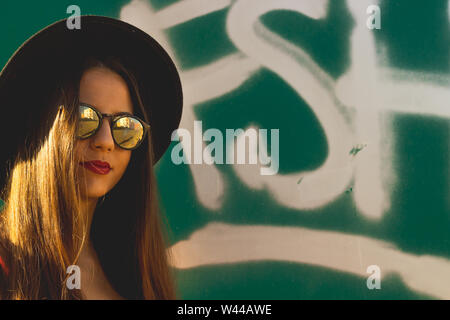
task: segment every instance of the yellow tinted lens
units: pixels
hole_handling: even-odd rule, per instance
[[[79,109],[79,120],[77,130],[77,136],[80,138],[86,138],[90,136],[97,128],[99,123],[99,118],[96,112],[91,108],[87,106],[80,106]]]
[[[127,149],[131,149],[137,146],[143,138],[144,130],[143,126],[137,119],[130,117],[124,116],[126,117],[122,117],[116,121],[112,129],[113,135],[115,140],[118,145],[122,147]]]

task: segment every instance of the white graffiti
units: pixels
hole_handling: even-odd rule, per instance
[[[188,239],[178,242],[171,247],[172,259],[171,263],[176,267],[182,269],[204,266],[267,260],[286,261],[324,267],[338,271],[353,274],[367,279],[367,267],[376,264],[382,270],[380,280],[393,273],[400,275],[405,284],[412,289],[424,294],[444,299],[450,299],[450,261],[444,258],[427,255],[415,255],[401,252],[390,243],[361,236],[329,231],[314,230],[300,227],[287,227],[256,225],[245,225],[239,226],[214,222],[191,234]],[[366,279],[361,285],[366,285]]]
[[[367,6],[380,4],[378,0],[347,0],[347,7],[354,21],[354,27],[351,34],[350,67],[340,78],[334,79],[323,70],[306,51],[269,30],[259,20],[262,15],[277,10],[290,10],[319,21],[327,17],[328,0],[300,1],[292,0],[182,0],[156,12],[146,0],[134,0],[122,8],[120,18],[139,27],[153,36],[164,46],[177,64],[177,59],[164,33],[166,29],[228,7],[225,29],[230,39],[239,51],[208,64],[191,70],[180,69],[185,101],[180,127],[194,133],[195,105],[226,94],[236,89],[262,69],[271,70],[290,86],[311,108],[324,131],[328,146],[328,157],[320,167],[312,171],[266,176],[259,175],[260,167],[233,165],[234,173],[251,189],[267,190],[281,206],[300,210],[299,214],[313,214],[315,209],[331,203],[351,187],[353,200],[361,215],[374,222],[381,219],[390,206],[392,191],[398,180],[392,167],[396,157],[391,150],[394,139],[391,117],[399,112],[450,119],[450,109],[441,101],[450,101],[449,77],[430,73],[399,70],[390,66],[383,53],[385,49],[375,42],[374,31],[367,28]],[[271,259],[319,265],[366,277],[366,268],[355,258],[365,254],[367,262],[375,263],[388,272],[397,272],[412,289],[439,297],[450,298],[449,261],[442,258],[407,255],[389,245],[367,237],[308,230],[300,227],[250,226],[245,227],[212,223],[192,234],[190,239],[177,243],[172,248],[178,258],[172,263],[179,268],[189,268],[209,264]],[[214,165],[190,165],[198,202],[215,213],[223,206],[226,179]],[[357,156],[348,154],[357,145],[365,145]],[[427,265],[423,272],[412,268],[414,264]],[[359,250],[357,256],[349,247],[357,243]],[[366,243],[362,252],[360,243]]]
[[[325,133],[328,145],[328,156],[324,164],[319,168],[313,171],[286,175],[276,175],[268,179],[255,176],[253,171],[240,167],[236,167],[236,173],[246,184],[259,189],[268,188],[275,199],[285,206],[297,209],[312,209],[322,206],[336,198],[344,192],[352,177],[352,166],[349,160],[348,152],[355,143],[349,125],[340,111],[336,106],[336,102],[329,87],[332,82],[331,78],[324,72],[320,68],[307,53],[270,31],[259,22],[259,17],[271,11],[280,9],[296,11],[315,19],[325,18],[327,1],[314,1],[314,6],[309,6],[310,2],[286,0],[278,1],[258,1],[238,1],[230,8],[227,20],[227,30],[231,39],[240,50],[257,61],[263,66],[274,72],[294,89],[306,102],[314,112]],[[304,178],[301,184],[296,184],[300,177]]]
[[[437,101],[450,97],[450,90],[430,82],[419,82],[413,77],[386,67],[384,59],[377,56],[373,32],[366,28],[366,8],[378,1],[348,1],[348,7],[356,23],[351,38],[351,67],[345,74],[335,81],[320,68],[306,52],[267,29],[258,20],[260,16],[271,11],[283,9],[295,11],[314,19],[325,19],[328,1],[262,0],[243,0],[234,2],[229,10],[226,27],[229,36],[241,53],[231,55],[203,67],[181,72],[185,98],[185,109],[180,126],[192,132],[195,119],[193,111],[195,105],[225,94],[235,89],[262,67],[272,70],[291,86],[310,106],[324,130],[327,139],[329,156],[321,167],[313,171],[267,177],[257,175],[259,168],[235,166],[235,172],[244,183],[255,189],[267,188],[276,200],[283,206],[303,210],[318,208],[331,202],[342,194],[353,182],[353,198],[360,212],[369,219],[380,219],[390,205],[390,188],[395,186],[395,173],[391,168],[393,157],[391,153],[392,129],[389,123],[389,115],[394,112],[408,112],[450,117],[450,110]],[[163,29],[227,7],[232,1],[208,1],[208,5],[203,6],[204,1],[196,0],[180,1],[158,12],[154,11],[146,1],[135,0],[122,9],[121,18],[134,24],[151,34],[164,45],[175,60],[173,52],[164,35]],[[210,209],[217,210],[222,206],[225,179],[215,167],[207,166],[190,166],[196,187],[196,193],[201,204]],[[369,146],[355,158],[348,157],[348,152],[354,145],[363,142]],[[295,184],[301,178],[303,183]]]

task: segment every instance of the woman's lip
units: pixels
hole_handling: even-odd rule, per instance
[[[93,160],[91,161],[86,161],[92,163],[95,165],[95,166],[105,168],[111,168],[111,167],[108,162],[106,162],[98,160]]]
[[[81,165],[85,168],[95,173],[99,174],[104,175],[108,174],[111,169],[109,166],[98,166],[96,161],[90,161],[88,162],[81,162],[80,165]]]

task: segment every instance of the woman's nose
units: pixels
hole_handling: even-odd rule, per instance
[[[112,151],[114,148],[114,142],[113,138],[111,134],[110,123],[108,118],[104,118],[102,123],[99,129],[96,134],[92,137],[92,141],[93,147],[97,149],[101,149],[105,151]]]

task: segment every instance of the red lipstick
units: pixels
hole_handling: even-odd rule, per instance
[[[108,162],[104,162],[99,160],[95,160],[93,161],[84,162],[80,163],[80,164],[87,169],[93,172],[98,174],[105,175],[111,170],[111,168]]]

